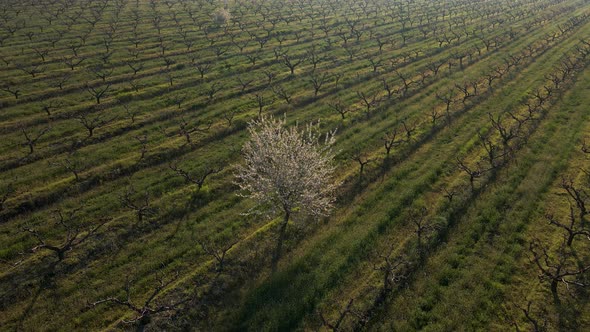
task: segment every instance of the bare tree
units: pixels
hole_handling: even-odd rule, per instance
[[[532,306],[534,302],[524,299],[528,302],[526,306],[522,306],[516,303],[512,305],[516,308],[510,308],[511,311],[516,309],[524,314],[527,323],[529,323],[531,328],[530,331],[535,332],[544,332],[548,331],[549,324],[548,319],[548,313],[544,306],[539,306],[539,309],[534,311]],[[519,324],[517,320],[508,310],[509,309],[504,309],[504,314],[509,321],[509,322],[515,329],[515,331],[520,332],[521,330]]]
[[[66,237],[61,243],[53,245],[46,242],[37,231],[29,227],[25,227],[23,230],[33,235],[38,240],[38,245],[32,248],[31,251],[34,252],[41,249],[49,250],[53,252],[57,255],[58,261],[62,261],[65,257],[66,253],[84,242],[98,231],[98,229],[104,225],[109,219],[104,219],[96,226],[90,229],[83,234],[81,229],[72,225],[80,208],[77,208],[66,213],[56,209],[55,214],[56,224],[62,227],[66,230]]]
[[[333,322],[328,321],[324,316],[322,312],[319,312],[320,319],[322,320],[322,324],[327,328],[334,332],[345,331],[344,327],[342,326],[347,316],[352,315],[356,317],[361,321],[366,321],[367,317],[356,310],[352,308],[354,300],[352,297],[347,304],[344,310],[339,312],[338,318]]]
[[[489,117],[493,128],[498,132],[501,138],[504,151],[504,156],[511,155],[512,149],[509,143],[515,138],[519,137],[520,131],[520,127],[516,126],[507,125],[504,123],[502,121],[501,115],[498,115],[495,119],[491,113],[489,113]]]
[[[63,90],[63,88],[66,83],[72,76],[72,74],[70,73],[62,73],[56,77],[54,82],[54,86],[57,87],[61,90]]]
[[[258,93],[254,93],[254,97],[251,98],[256,104],[258,107],[258,117],[261,117],[264,107],[269,105],[273,103],[275,99],[268,97],[264,96],[264,94],[260,92],[256,92]]]
[[[380,264],[373,264],[373,270],[383,272],[383,284],[380,296],[382,301],[393,290],[395,285],[403,281],[407,276],[403,272],[403,268],[408,265],[408,263],[405,258],[398,256],[394,256],[394,252],[395,246],[391,245],[386,254],[379,255],[381,262]]]
[[[276,85],[272,87],[272,91],[280,98],[284,99],[287,104],[291,104],[292,99],[292,95],[282,86],[280,85]]]
[[[409,216],[409,220],[414,227],[414,231],[417,237],[417,248],[419,253],[420,259],[424,259],[425,255],[424,245],[423,241],[425,237],[429,235],[434,230],[438,229],[438,225],[434,223],[428,219],[428,210],[424,207],[416,210],[410,211]]]
[[[183,169],[178,166],[178,161],[174,161],[169,163],[170,170],[174,171],[176,175],[180,176],[185,179],[187,183],[195,184],[197,187],[197,191],[201,190],[206,180],[209,176],[220,172],[223,168],[219,167],[214,168],[207,165],[198,172],[192,174]]]
[[[373,159],[369,158],[368,155],[359,148],[356,148],[353,152],[351,158],[352,160],[356,161],[359,165],[359,179],[362,179],[365,166],[369,163],[373,161]]]
[[[336,100],[328,103],[329,108],[341,115],[343,121],[345,119],[345,115],[350,112],[351,112],[352,109],[347,106],[343,104],[341,100]]]
[[[220,91],[223,90],[223,85],[219,82],[215,82],[211,84],[210,84],[206,90],[205,90],[208,100],[207,98],[207,103],[211,103],[214,99],[216,94]]]
[[[242,94],[247,89],[254,80],[255,79],[244,79],[241,77],[239,75],[237,79],[240,85],[241,90],[240,91]]]
[[[157,209],[150,205],[150,194],[146,191],[141,197],[137,197],[137,192],[133,187],[129,187],[124,194],[119,196],[119,199],[122,205],[123,206],[135,212],[138,222],[141,223],[145,217],[150,217],[156,214]]]
[[[398,138],[398,134],[397,129],[394,129],[394,130],[387,132],[382,138],[386,152],[386,158],[389,158],[391,149],[396,146],[402,145],[401,144],[405,141],[403,140]]]
[[[216,270],[217,274],[222,273],[225,266],[227,253],[236,245],[238,241],[233,241],[223,245],[216,244],[209,240],[199,240],[198,242],[201,247],[206,254],[213,257],[217,263],[216,266]]]
[[[48,117],[51,117],[52,115],[53,110],[59,109],[60,108],[64,106],[64,102],[60,100],[58,100],[53,99],[49,101],[42,104],[42,108],[44,112],[45,111]]]
[[[451,106],[456,100],[455,99],[455,91],[451,89],[444,93],[441,93],[437,92],[435,97],[445,103],[446,109],[445,107],[445,112],[447,120],[447,123],[450,124],[451,116],[450,112]]]
[[[74,56],[70,57],[63,57],[62,60],[67,67],[74,71],[76,67],[86,60],[86,58],[84,57],[79,57]]]
[[[138,159],[138,163],[142,161],[145,157],[148,151],[147,146],[148,138],[147,134],[143,134],[145,135],[138,135],[134,137],[136,141],[140,144],[140,158]]]
[[[318,133],[319,124],[309,124],[303,131],[296,127],[286,128],[286,120],[277,120],[263,117],[250,123],[249,128],[251,138],[244,146],[242,151],[246,164],[237,166],[236,183],[244,192],[243,196],[251,198],[258,202],[257,206],[273,214],[278,210],[282,211],[283,218],[279,225],[279,234],[272,260],[272,269],[275,270],[282,253],[282,248],[288,223],[292,215],[297,212],[307,215],[318,217],[327,215],[332,208],[335,198],[335,191],[338,185],[332,178],[334,168],[332,164],[333,154],[330,148],[334,141],[334,132],[327,133],[323,141]]]
[[[585,217],[588,213],[586,206],[586,202],[589,196],[585,190],[575,186],[572,178],[563,177],[562,179],[561,186],[575,203],[579,211],[580,222],[584,225],[585,221]]]
[[[311,82],[314,88],[314,97],[317,97],[319,91],[324,84],[327,80],[328,80],[329,76],[327,73],[316,74],[314,71],[310,77],[309,81]]]
[[[143,62],[135,61],[126,61],[125,63],[133,72],[134,77],[139,72],[142,70],[143,70],[144,66]]]
[[[570,209],[569,220],[565,223],[560,221],[551,214],[546,214],[545,217],[551,225],[553,225],[563,229],[566,231],[566,243],[568,247],[571,247],[574,239],[578,236],[586,236],[590,241],[590,230],[582,228],[576,221],[576,216],[574,208],[570,203]]]
[[[531,260],[538,268],[540,272],[539,279],[542,282],[550,282],[550,289],[555,301],[559,304],[558,284],[563,283],[568,287],[571,285],[582,287],[588,286],[580,280],[575,278],[590,270],[590,265],[584,266],[579,266],[570,259],[572,255],[567,248],[565,239],[556,251],[550,256],[549,250],[542,244],[540,240],[536,239],[531,242],[529,246],[529,250],[532,255]]]
[[[305,56],[301,56],[297,58],[292,57],[287,54],[283,54],[283,62],[290,70],[291,75],[294,75],[295,68],[301,64],[305,61]]]
[[[180,301],[171,301],[166,304],[162,304],[157,301],[156,297],[169,286],[178,279],[178,272],[175,276],[165,283],[163,278],[159,276],[156,276],[156,286],[154,290],[146,300],[145,302],[138,304],[131,300],[131,287],[129,277],[127,277],[124,291],[126,296],[122,299],[117,297],[110,297],[88,304],[89,307],[95,307],[100,304],[107,303],[116,306],[122,306],[127,308],[135,313],[135,317],[130,320],[123,320],[124,323],[129,324],[137,324],[137,330],[143,332],[147,326],[151,323],[152,317],[159,314],[178,310],[180,305],[188,301],[188,299],[184,299]]]
[[[73,159],[69,157],[65,157],[65,158],[51,164],[56,166],[61,167],[73,174],[76,182],[80,182],[80,177],[79,173],[81,172],[83,168],[80,164],[79,160]]]
[[[207,61],[206,62],[204,61],[205,62],[200,62],[195,64],[195,68],[196,68],[200,75],[201,79],[203,79],[205,74],[211,69],[212,65],[212,63]]]
[[[23,145],[28,147],[29,151],[28,155],[30,155],[34,153],[34,149],[39,139],[49,132],[51,129],[51,127],[46,127],[44,128],[34,136],[32,133],[26,131],[24,127],[20,128],[24,136],[26,141]]]
[[[186,141],[184,145],[193,145],[192,138],[192,134],[197,133],[202,133],[207,131],[212,127],[212,122],[207,123],[205,126],[201,126],[200,120],[194,124],[191,124],[182,117],[179,123],[179,136],[184,136]]]
[[[87,84],[85,86],[88,93],[95,99],[97,104],[100,104],[101,99],[106,93],[110,88],[112,84],[110,83],[106,84],[106,86],[100,87],[94,87]]]
[[[532,301],[528,300],[526,308],[519,305],[515,305],[524,315],[526,319],[532,326],[534,332],[542,332],[547,331],[548,322],[547,317],[548,319],[548,314],[545,308],[541,308],[539,315],[541,317],[535,318],[532,309]]]
[[[365,114],[367,118],[369,118],[371,111],[372,107],[377,107],[381,101],[377,96],[377,94],[372,94],[374,95],[369,96],[369,94],[361,91],[357,91],[357,95],[361,100],[363,103],[365,107]]]
[[[18,98],[20,94],[20,89],[19,89],[13,84],[5,84],[1,86],[0,89],[11,94],[18,100]]]
[[[222,115],[225,120],[226,120],[228,128],[232,126],[233,120],[235,116],[239,113],[239,110],[235,109],[230,109],[232,110],[225,111]]]
[[[104,119],[103,114],[92,114],[88,112],[82,112],[74,117],[87,129],[88,133],[87,139],[93,137],[95,130],[105,126],[114,120],[116,118]]]
[[[102,80],[102,82],[105,82],[108,77],[112,74],[114,69],[112,68],[108,69],[104,67],[106,66],[101,65],[97,65],[91,67],[87,69],[88,71],[89,72]]]
[[[469,175],[470,186],[473,192],[474,188],[475,189],[474,185],[474,181],[478,178],[482,176],[486,171],[486,170],[481,169],[480,165],[477,165],[477,168],[473,168],[466,165],[462,160],[457,157],[456,159],[458,168],[463,171]]]

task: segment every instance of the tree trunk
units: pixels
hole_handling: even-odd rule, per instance
[[[282,252],[283,241],[284,241],[286,230],[288,223],[290,215],[290,212],[285,212],[285,215],[282,224],[280,225],[279,234],[275,251],[272,260],[272,273],[276,272],[277,266],[281,256]]]
[[[572,232],[569,232],[569,235],[567,241],[567,246],[571,247],[572,245],[573,240],[575,236],[576,235]]]
[[[553,296],[555,303],[559,304],[560,302],[560,301],[557,288],[558,284],[558,280],[554,279],[551,282],[551,287],[550,285],[551,292]]]

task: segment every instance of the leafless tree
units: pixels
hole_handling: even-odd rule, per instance
[[[469,177],[470,186],[473,192],[474,188],[475,189],[474,185],[474,181],[483,175],[486,171],[481,168],[480,165],[477,165],[477,168],[474,168],[467,166],[467,164],[458,157],[456,159],[458,168],[466,173]]]
[[[28,155],[30,155],[34,153],[34,149],[38,141],[51,130],[51,127],[46,127],[44,128],[35,135],[30,132],[27,132],[24,127],[20,127],[21,131],[26,141],[23,145],[28,147],[29,151]]]
[[[428,218],[428,211],[424,206],[422,208],[410,211],[408,218],[410,222],[414,227],[414,231],[417,237],[417,248],[419,253],[420,259],[424,259],[425,251],[423,240],[432,232],[438,229],[440,227],[430,220]]]
[[[101,65],[96,65],[98,66],[93,66],[86,69],[90,72],[90,73],[101,79],[104,83],[108,77],[112,74],[114,69],[112,68],[108,69]]]
[[[352,160],[356,161],[359,165],[359,179],[362,179],[363,174],[365,166],[374,160],[370,158],[369,158],[367,154],[368,153],[363,152],[360,148],[356,148],[353,152],[351,158]]]
[[[292,95],[281,85],[274,85],[272,88],[272,90],[278,98],[284,99],[287,104],[291,104],[292,99]]]
[[[378,264],[373,264],[373,269],[376,271],[380,271],[383,275],[383,284],[380,296],[382,301],[389,293],[392,292],[396,284],[398,284],[408,277],[403,273],[403,268],[407,266],[408,264],[407,260],[400,256],[395,256],[394,253],[395,246],[391,245],[386,254],[379,255],[380,263]]]
[[[317,97],[319,91],[324,84],[325,84],[329,77],[330,76],[326,73],[316,74],[315,72],[310,75],[310,79],[309,80],[312,84],[314,88],[314,96]]]
[[[408,141],[409,142],[412,138],[413,134],[416,129],[418,124],[415,122],[411,123],[413,124],[409,124],[405,121],[407,120],[401,120],[402,126],[404,130],[406,133],[406,141]]]
[[[501,165],[497,160],[499,157],[503,157],[506,152],[502,153],[499,151],[501,150],[499,146],[493,142],[491,138],[487,135],[478,132],[479,142],[486,152],[486,158],[489,164],[491,169],[494,169]]]
[[[283,57],[283,62],[290,70],[291,75],[294,75],[295,68],[300,65],[305,61],[305,56],[301,56],[296,58],[292,57],[287,54],[283,54],[282,59]]]
[[[97,104],[101,104],[100,103],[101,98],[105,95],[110,88],[112,84],[107,82],[106,86],[100,87],[96,87],[92,86],[87,83],[85,86],[88,93],[95,99]]]
[[[143,62],[135,61],[126,61],[125,63],[133,72],[134,77],[139,72],[142,70],[143,70],[144,66]]]
[[[328,103],[328,106],[334,111],[341,115],[343,121],[345,119],[345,115],[350,112],[351,112],[352,109],[347,106],[340,100],[336,100]]]
[[[179,135],[184,136],[186,141],[184,145],[193,145],[192,138],[192,134],[197,133],[202,133],[207,131],[212,127],[212,122],[210,122],[201,127],[200,121],[196,122],[195,124],[191,124],[183,118],[181,118],[179,124]]]
[[[264,73],[267,77],[267,85],[271,85],[273,81],[276,76],[276,73],[272,71],[266,69],[262,71],[264,72]]]
[[[431,61],[427,64],[427,68],[433,72],[434,76],[437,76],[440,69],[444,64],[445,63],[441,61],[437,62],[433,62]]]
[[[272,267],[274,271],[281,256],[287,226],[292,214],[299,212],[305,215],[318,217],[327,215],[332,208],[335,197],[335,191],[338,185],[332,178],[334,168],[332,164],[333,154],[330,148],[334,141],[334,132],[327,133],[323,141],[318,133],[319,126],[315,124],[309,124],[303,131],[296,127],[286,128],[286,120],[277,120],[263,117],[250,123],[249,128],[251,138],[244,146],[242,151],[246,164],[237,166],[236,183],[244,193],[243,195],[257,201],[257,208],[262,208],[272,214],[277,210],[283,211],[283,218],[279,225],[279,234],[272,260]]]
[[[147,134],[143,134],[145,135],[138,135],[134,137],[136,141],[140,144],[140,156],[137,162],[139,163],[140,162],[143,160],[144,160],[146,153],[147,155],[148,150],[147,146],[148,138]]]
[[[451,107],[452,104],[455,103],[455,91],[451,89],[444,93],[441,93],[437,92],[435,97],[445,103],[446,108],[445,109],[445,114],[447,119],[447,123],[450,123],[451,117],[450,111]]]
[[[225,120],[226,120],[228,128],[229,127],[231,127],[235,116],[239,113],[239,110],[235,109],[230,109],[232,110],[225,111],[222,115]]]
[[[203,61],[195,64],[195,68],[196,68],[200,75],[201,79],[203,79],[205,74],[211,69],[212,65],[212,63],[207,61]]]
[[[48,117],[52,116],[53,109],[54,110],[58,109],[64,106],[64,102],[60,100],[57,100],[53,99],[43,103],[42,106],[43,111],[45,111]]]
[[[19,94],[20,96],[20,89],[19,89],[13,84],[4,84],[0,89],[11,94],[18,100]]]
[[[20,70],[27,74],[31,75],[32,78],[35,78],[37,74],[43,73],[44,69],[39,65],[35,65],[35,64],[32,65],[16,64],[15,67]]]
[[[123,207],[127,208],[135,212],[137,219],[138,223],[141,223],[146,217],[150,217],[155,215],[158,210],[150,205],[150,196],[147,191],[139,198],[136,191],[132,186],[128,188],[124,194],[119,196],[119,199]]]
[[[217,263],[216,266],[216,272],[219,274],[223,272],[225,266],[227,253],[236,245],[238,241],[233,241],[223,245],[216,244],[209,240],[205,239],[203,240],[199,240],[198,242],[204,252],[208,255],[213,257]]]
[[[551,225],[561,228],[566,231],[566,246],[571,247],[574,239],[578,236],[586,236],[590,241],[590,230],[582,227],[579,222],[576,222],[577,218],[574,207],[570,203],[570,210],[569,217],[567,222],[562,222],[557,219],[553,214],[546,214],[545,217]]]
[[[191,183],[197,186],[197,191],[201,190],[207,178],[208,177],[214,174],[218,173],[223,169],[220,167],[212,167],[207,165],[198,172],[192,174],[185,170],[184,170],[178,166],[178,161],[174,161],[169,163],[169,167],[175,174],[184,178],[187,183]]]
[[[268,97],[264,96],[264,94],[260,92],[255,92],[254,95],[251,99],[255,102],[258,107],[258,118],[262,117],[262,114],[264,107],[269,105],[273,103],[274,102],[273,98]]]
[[[151,323],[152,317],[163,313],[175,311],[184,303],[188,302],[188,299],[184,299],[179,301],[171,301],[166,304],[159,303],[156,299],[160,293],[178,279],[178,273],[176,273],[174,277],[165,282],[163,278],[159,276],[156,276],[156,286],[154,290],[144,302],[139,304],[131,300],[131,286],[128,276],[125,286],[125,297],[121,299],[117,297],[110,297],[93,302],[88,304],[89,307],[95,307],[101,304],[106,303],[116,306],[121,306],[127,308],[135,313],[135,317],[130,320],[123,320],[124,323],[129,324],[137,324],[137,330],[143,332],[147,326]]]
[[[247,53],[243,55],[248,59],[252,66],[255,66],[257,61],[262,57],[262,56],[261,52],[256,52],[252,53]]]
[[[512,305],[519,311],[523,314],[526,320],[530,325],[532,332],[544,332],[548,331],[549,324],[548,319],[549,315],[547,311],[544,307],[540,307],[539,309],[534,311],[532,306],[534,302],[524,299],[528,302],[526,306],[522,306],[516,303]],[[515,331],[520,332],[521,330],[519,325],[515,317],[504,308],[505,314],[509,322],[515,329]]]
[[[244,79],[240,76],[239,75],[237,79],[240,85],[241,90],[240,91],[242,94],[247,89],[254,80],[255,79]]]
[[[365,114],[367,118],[369,118],[371,111],[372,107],[377,107],[381,101],[378,97],[377,94],[370,95],[366,93],[361,91],[357,91],[357,95],[361,100],[363,103],[365,107]]]
[[[396,129],[391,130],[393,131],[388,131],[382,138],[386,152],[386,157],[389,158],[391,149],[394,147],[401,145],[404,141],[403,139],[399,139],[398,136],[398,130]]]
[[[495,119],[491,113],[489,113],[489,117],[493,128],[497,131],[501,138],[505,156],[510,155],[512,151],[510,144],[511,141],[516,138],[520,136],[519,127],[515,126],[506,125],[502,120],[501,115],[498,115]]]
[[[58,161],[52,163],[52,165],[57,166],[63,168],[74,175],[75,181],[78,182],[80,181],[80,176],[79,174],[82,170],[83,169],[79,161],[79,160],[68,157],[66,157]]]
[[[60,88],[58,89],[63,90],[63,88],[66,83],[72,76],[72,74],[70,73],[62,73],[56,77],[54,82],[54,86]]]
[[[321,61],[325,60],[325,56],[322,55],[323,52],[317,50],[315,45],[313,45],[308,49],[306,53],[306,57],[312,65],[312,69],[314,72],[317,68],[317,63],[318,65]]]
[[[410,75],[401,73],[401,72],[396,69],[394,71],[402,83],[401,96],[401,98],[405,98],[409,89],[411,85],[415,83],[411,78]]]
[[[588,213],[586,206],[587,201],[589,196],[585,190],[580,188],[576,187],[572,178],[562,177],[561,188],[564,189],[569,196],[575,203],[578,209],[580,222],[583,224],[585,223],[585,217]]]
[[[90,237],[94,235],[109,219],[102,219],[99,224],[88,230],[84,234],[80,228],[72,225],[77,217],[76,214],[79,212],[80,208],[69,211],[68,213],[57,210],[53,213],[55,213],[56,224],[64,228],[66,232],[66,237],[61,243],[53,245],[54,244],[48,244],[44,238],[35,230],[29,227],[25,227],[23,230],[33,235],[38,240],[38,245],[32,248],[30,252],[35,252],[42,249],[49,250],[53,252],[57,255],[58,261],[62,261],[65,257],[66,253],[86,241]]]
[[[566,237],[557,250],[555,250],[551,256],[549,250],[546,246],[542,244],[540,240],[536,239],[531,242],[529,246],[529,250],[532,254],[531,261],[539,268],[539,280],[542,282],[550,282],[550,289],[555,301],[559,303],[558,286],[560,282],[564,284],[568,287],[572,285],[583,287],[588,286],[576,278],[581,275],[590,270],[590,265],[584,266],[579,266],[571,260],[572,253],[568,251],[566,243]]]
[[[107,125],[115,119],[114,117],[109,119],[104,119],[104,115],[100,113],[98,114],[93,114],[89,112],[82,112],[74,116],[86,129],[88,133],[87,139],[93,137],[95,130],[103,127]]]
[[[329,329],[334,332],[346,331],[346,329],[342,326],[347,316],[352,315],[358,319],[362,321],[366,321],[367,317],[358,311],[353,309],[353,305],[354,299],[351,298],[343,311],[340,311],[338,318],[333,322],[331,322],[326,319],[321,311],[319,313],[320,318],[322,321],[323,326]]]

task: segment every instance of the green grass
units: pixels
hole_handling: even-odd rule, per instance
[[[10,92],[0,91],[0,198],[10,184],[16,189],[0,212],[0,258],[5,269],[0,273],[0,329],[47,330],[104,330],[128,328],[122,321],[134,317],[126,308],[103,305],[89,310],[85,304],[110,296],[122,296],[126,278],[132,279],[131,298],[140,303],[152,292],[155,276],[180,276],[157,297],[163,302],[187,298],[194,299],[171,316],[157,316],[153,323],[158,329],[239,330],[316,330],[322,326],[318,311],[333,321],[352,297],[355,309],[372,316],[363,328],[413,330],[507,329],[508,323],[499,312],[519,298],[522,289],[534,289],[528,295],[551,309],[552,320],[560,312],[565,326],[583,330],[589,318],[583,315],[571,322],[572,312],[583,312],[584,303],[574,301],[561,308],[551,308],[550,295],[536,282],[534,269],[524,256],[528,241],[537,233],[545,204],[564,214],[564,202],[551,195],[560,177],[584,165],[584,157],[577,150],[587,128],[585,111],[588,74],[573,73],[528,127],[527,144],[515,146],[515,161],[477,180],[475,193],[469,190],[466,175],[456,168],[456,156],[472,166],[485,155],[478,132],[501,144],[487,116],[508,110],[526,114],[519,102],[547,83],[546,75],[555,71],[564,54],[572,54],[589,35],[588,6],[584,1],[534,1],[438,2],[422,0],[407,2],[371,1],[319,1],[288,3],[273,1],[228,3],[234,19],[224,28],[212,26],[210,14],[220,6],[215,2],[108,1],[94,28],[90,22],[101,2],[8,2],[3,4],[0,84],[21,90],[18,100]],[[337,128],[337,178],[343,181],[334,215],[318,222],[294,221],[288,228],[287,251],[276,274],[270,275],[270,252],[276,235],[274,219],[242,214],[254,204],[237,195],[232,165],[242,162],[239,151],[247,136],[246,123],[258,115],[254,94],[274,97],[265,72],[275,72],[274,82],[293,95],[290,105],[276,96],[262,114],[286,115],[289,125],[320,119],[324,130]],[[76,225],[86,230],[103,218],[109,219],[98,234],[66,254],[66,259],[58,264],[50,251],[29,252],[37,240],[21,229],[32,226],[51,244],[66,236],[53,220],[55,209],[70,210],[81,206]],[[383,304],[375,305],[383,277],[372,266],[380,263],[379,254],[393,246],[395,255],[404,255],[411,261],[407,288],[396,289]],[[423,263],[416,257],[414,228],[407,220],[411,209],[428,206],[428,217],[443,226],[428,238],[429,251]],[[444,112],[446,106],[436,96],[469,81],[477,84],[478,94],[464,103],[452,102],[448,118],[431,123],[430,111]],[[139,193],[148,192],[156,214],[139,224],[133,212],[122,205],[119,197],[132,187]],[[216,279],[213,260],[197,243],[205,237],[217,242],[238,241],[228,254],[227,271]],[[224,166],[199,192],[167,167],[171,161],[196,174],[208,166]],[[322,57],[315,70],[310,60],[297,67],[294,76],[275,54],[278,47],[299,58],[314,47]],[[386,159],[381,137],[395,128],[404,137],[402,121],[416,127],[409,140],[392,150],[391,160]],[[486,75],[505,65],[509,55],[528,55],[488,86]],[[396,71],[415,81],[404,96],[397,92],[388,100],[382,79],[399,89],[403,86]],[[112,120],[89,134],[77,117],[82,114]],[[440,48],[435,33],[419,31],[434,26],[461,34]],[[359,182],[358,166],[349,156],[358,148],[371,160]],[[28,155],[22,130],[33,137],[49,126],[51,130],[36,142],[34,154]],[[358,51],[351,58],[339,33],[350,33],[351,19],[363,33],[357,40],[353,32],[346,44]],[[316,97],[309,79],[314,72],[331,75]],[[189,145],[179,129],[182,122],[210,129],[192,134]],[[381,102],[367,114],[357,92],[377,97]],[[98,106],[84,85],[100,88],[112,84]],[[343,119],[327,105],[337,99],[353,110]],[[71,44],[85,60],[73,70],[63,62],[74,55]],[[113,70],[104,82],[89,70],[100,64]],[[108,62],[101,59],[110,28],[115,27]],[[361,328],[357,319],[349,315],[344,321],[345,329]],[[79,170],[80,181],[62,165],[69,159]],[[147,136],[147,153],[140,161],[141,145],[136,136]],[[458,190],[452,203],[442,196],[443,188]],[[211,66],[202,78],[195,65],[210,62]],[[428,66],[435,61],[445,62],[436,76]],[[392,39],[381,50],[373,35]],[[547,241],[558,238],[559,232],[545,229]],[[382,64],[375,73],[369,59],[382,59]],[[211,99],[206,91],[217,84],[222,87]],[[44,70],[32,76],[24,71],[37,65]],[[270,38],[262,49],[256,40],[270,33]],[[65,75],[70,75],[60,90],[55,82]],[[397,15],[406,13],[414,20],[409,25]],[[42,106],[58,105],[48,117]],[[127,62],[144,66],[134,74]],[[243,91],[238,79],[253,81]],[[161,14],[160,33],[152,21]],[[484,43],[494,39],[499,42],[487,50]],[[254,65],[247,57],[258,53],[260,57]],[[277,31],[289,36],[279,43]],[[457,54],[465,55],[460,69]],[[226,116],[235,111],[231,126]],[[37,51],[47,49],[43,60]],[[403,45],[401,34],[409,36]]]

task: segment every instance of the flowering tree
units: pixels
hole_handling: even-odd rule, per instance
[[[335,198],[335,190],[338,185],[332,178],[334,167],[332,163],[333,155],[331,147],[334,142],[334,132],[329,132],[324,136],[319,134],[319,123],[307,125],[303,130],[296,127],[285,128],[286,121],[263,117],[249,123],[250,140],[244,146],[242,150],[246,165],[239,165],[235,181],[244,192],[243,196],[254,199],[258,203],[255,210],[269,212],[272,216],[281,211],[283,218],[279,228],[279,234],[272,262],[273,272],[280,257],[286,229],[291,216],[296,213],[314,217],[326,216],[332,208]]]
[[[230,21],[231,17],[231,15],[229,11],[225,8],[220,8],[214,12],[213,15],[213,22],[219,26],[221,26],[225,25]]]

